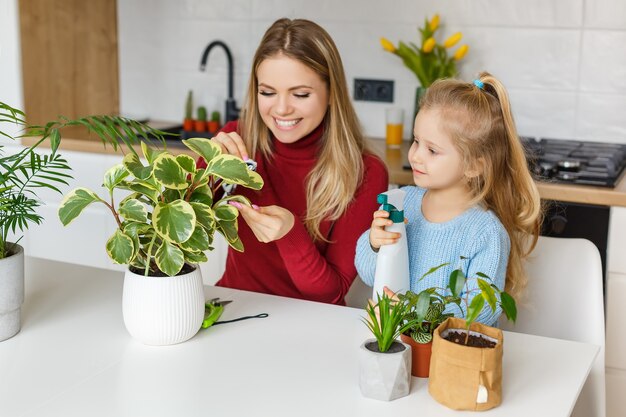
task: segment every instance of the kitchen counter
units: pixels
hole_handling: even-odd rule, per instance
[[[431,417],[469,415],[447,409],[434,401],[428,394],[427,379],[413,377],[410,395],[391,402],[378,401],[363,397],[358,388],[358,346],[371,335],[362,321],[364,310],[217,287],[204,287],[206,299],[217,297],[234,301],[225,308],[223,320],[266,312],[269,317],[221,325],[202,330],[190,340],[177,345],[157,347],[143,345],[130,337],[124,327],[122,316],[123,273],[26,257],[26,296],[22,311],[22,331],[12,338],[0,343],[0,415],[29,417],[190,416],[356,416],[407,415],[413,413]],[[484,417],[541,415],[564,417],[569,415],[599,349],[595,345],[504,331],[503,402],[499,407],[480,413]]]
[[[622,175],[615,188],[607,188],[537,181],[537,185],[542,199],[588,204],[626,207],[626,175]],[[367,141],[374,152],[382,158],[388,168],[391,183],[402,185],[413,184],[411,171],[403,169],[402,165],[407,161],[408,148],[411,142],[404,141],[401,149],[387,149],[383,139],[371,138]],[[109,146],[105,147],[95,135],[76,139],[66,136],[62,139],[61,148],[63,150],[111,154],[122,154],[126,152],[125,148],[115,150]],[[195,155],[185,147],[173,141],[167,141],[168,150],[175,154],[185,153],[191,155]],[[150,125],[158,129],[172,126],[172,122],[151,122]],[[36,140],[32,138],[24,138],[21,143],[28,146]]]
[[[543,199],[587,204],[626,207],[626,171],[617,183],[616,188],[608,188],[557,183],[551,183],[544,181],[538,181],[537,184],[540,194]],[[410,170],[403,169],[403,164],[407,161],[408,150],[412,142],[404,141],[401,149],[387,149],[385,143],[384,139],[371,139],[367,142],[371,145],[373,151],[385,161],[389,170],[390,182],[396,184],[404,185],[409,184],[413,184],[412,174]]]

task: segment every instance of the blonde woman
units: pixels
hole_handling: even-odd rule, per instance
[[[384,164],[367,150],[357,117],[351,104],[341,60],[333,41],[325,30],[313,22],[301,19],[279,19],[267,30],[254,56],[246,101],[238,121],[227,124],[213,140],[221,145],[224,151],[246,160],[251,157],[257,162],[257,171],[265,181],[263,189],[257,192],[241,187],[235,190],[255,204],[252,208],[233,203],[240,210],[239,234],[245,247],[244,254],[229,248],[225,273],[216,285],[330,303],[345,304],[344,298],[356,275],[353,262],[357,237],[369,226],[372,211],[377,208],[376,196],[388,188],[388,176]]]
[[[487,73],[483,73],[471,83],[448,79],[434,82],[423,98],[414,125],[414,142],[408,154],[416,186],[404,187],[407,193],[404,206],[408,223],[406,229],[410,260],[411,290],[417,292],[430,287],[446,288],[450,273],[460,265],[470,281],[470,290],[477,288],[477,272],[487,274],[499,288],[517,298],[526,285],[522,262],[536,244],[540,226],[541,213],[539,193],[528,170],[524,151],[517,134],[507,93],[501,82]],[[373,285],[377,247],[395,242],[400,236],[383,228],[390,223],[387,212],[375,211],[370,231],[364,233],[358,241],[356,261],[357,271],[366,284]],[[501,311],[499,307],[494,314],[487,305],[476,320],[493,325]],[[420,281],[420,277],[430,269],[444,263],[451,263]],[[447,312],[460,313],[456,306],[450,306]]]

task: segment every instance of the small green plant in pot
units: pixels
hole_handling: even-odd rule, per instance
[[[517,312],[514,299],[507,293],[497,287],[485,273],[476,272],[476,288],[470,288],[468,279],[462,269],[458,268],[451,272],[446,290],[450,295],[449,300],[458,306],[464,318],[447,318],[434,332],[430,371],[429,392],[434,399],[452,409],[481,411],[495,407],[501,403],[502,395],[502,371],[503,335],[500,329],[476,322],[479,314],[486,305],[494,312],[499,304],[509,320],[515,321]],[[465,311],[460,307],[465,305]]]
[[[387,294],[377,295],[377,303],[367,305],[366,310],[368,318],[363,320],[375,338],[368,339],[361,345],[359,354],[360,372],[359,383],[362,394],[367,397],[388,401],[408,395],[410,389],[411,371],[411,346],[396,340],[403,331],[414,325],[414,321],[403,322],[408,310],[407,304],[390,298]]]
[[[204,297],[202,293],[202,281],[197,263],[207,261],[204,251],[211,250],[214,233],[219,231],[234,249],[243,251],[243,245],[238,236],[237,222],[238,210],[226,203],[231,200],[250,205],[246,198],[236,195],[218,199],[216,193],[223,184],[236,184],[257,190],[263,186],[263,180],[256,172],[249,170],[242,160],[231,155],[223,154],[220,147],[209,139],[193,138],[181,141],[197,156],[179,155],[175,156],[165,151],[152,149],[142,143],[142,150],[147,166],[134,154],[127,154],[121,163],[110,168],[105,174],[103,183],[108,193],[105,199],[85,188],[77,188],[66,195],[59,208],[58,214],[62,224],[67,225],[92,203],[104,204],[111,212],[118,226],[106,244],[107,253],[115,263],[130,265],[125,278],[123,303],[125,324],[132,335],[147,344],[169,344],[181,342],[193,336],[199,330],[204,314]],[[172,318],[167,315],[158,298],[163,286],[180,285],[190,288],[193,303],[178,300],[181,310],[191,303],[192,312],[180,312],[181,316],[189,315],[191,323],[175,323],[182,317]],[[113,193],[117,189],[131,193],[116,204]],[[161,335],[149,329],[171,328],[175,334]],[[206,169],[197,169],[195,161],[200,156],[207,161]],[[143,323],[137,315],[160,323]],[[153,314],[144,314],[152,308]],[[185,285],[187,278],[191,283]],[[181,326],[187,330],[180,331]]]
[[[417,294],[411,291],[398,295],[400,301],[406,303],[408,308],[404,318],[405,323],[410,322],[414,323],[401,334],[401,340],[405,343],[411,346],[412,354],[412,370],[411,372],[413,376],[425,378],[429,376],[430,360],[432,348],[433,333],[438,326],[449,317],[453,317],[453,313],[445,313],[446,305],[451,301],[450,297],[446,297],[442,295],[434,288],[428,288]],[[434,272],[442,266],[433,268],[421,277],[421,279]]]

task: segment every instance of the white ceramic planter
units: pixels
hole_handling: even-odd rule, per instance
[[[169,345],[178,343],[188,340],[196,334],[200,328],[204,317],[204,299],[202,278],[200,268],[196,269],[188,274],[171,277],[146,277],[127,270],[125,275],[123,291],[123,316],[125,325],[129,333],[138,340],[147,345]]]
[[[389,401],[408,395],[410,391],[411,375],[411,347],[408,345],[397,340],[405,349],[396,353],[382,353],[370,351],[366,346],[368,343],[375,342],[375,339],[368,339],[360,346],[359,357],[359,382],[361,393],[366,397],[380,400]]]
[[[15,246],[17,253],[0,260],[0,342],[10,338],[19,332],[21,327],[21,306],[24,300],[24,252],[22,246],[6,243],[10,246]]]

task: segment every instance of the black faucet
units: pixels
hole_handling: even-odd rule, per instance
[[[205,69],[209,54],[212,48],[216,46],[221,46],[226,53],[228,65],[228,96],[225,107],[225,120],[226,122],[238,119],[240,109],[237,108],[235,100],[233,96],[233,61],[231,51],[223,41],[217,40],[210,43],[205,49],[202,55],[200,66],[200,71],[204,71]]]

